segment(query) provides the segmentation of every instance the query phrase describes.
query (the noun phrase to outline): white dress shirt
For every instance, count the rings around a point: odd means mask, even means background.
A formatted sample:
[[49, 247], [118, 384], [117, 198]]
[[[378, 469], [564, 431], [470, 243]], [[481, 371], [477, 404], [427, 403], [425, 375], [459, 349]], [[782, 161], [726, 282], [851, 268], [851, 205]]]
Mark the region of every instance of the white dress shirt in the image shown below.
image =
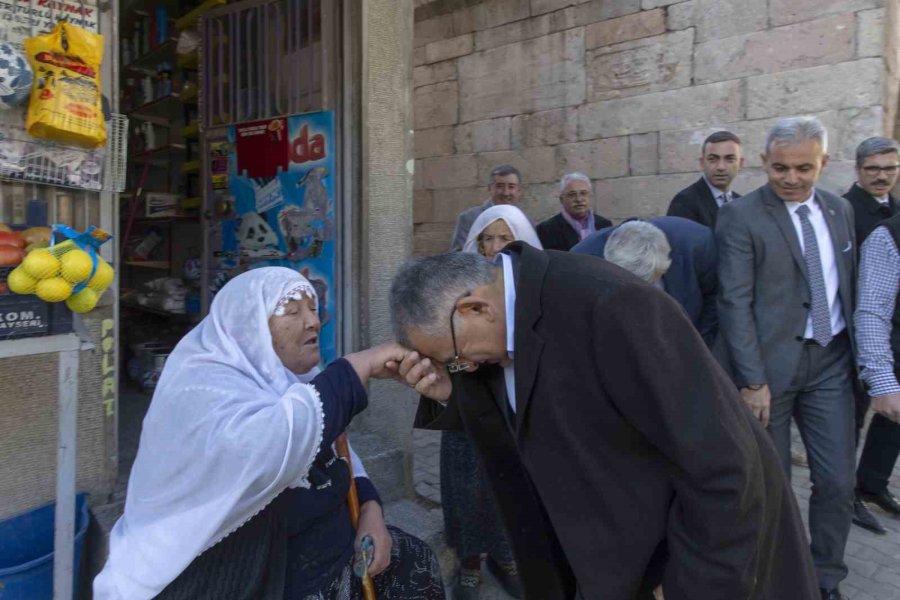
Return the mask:
[[[826, 292], [830, 314], [832, 336], [836, 335], [847, 327], [843, 316], [841, 303], [838, 292], [840, 283], [834, 245], [821, 206], [815, 196], [815, 188], [805, 202], [791, 202], [785, 201], [785, 205], [789, 212], [798, 238], [801, 249], [805, 253], [805, 247], [801, 221], [797, 211], [801, 205], [806, 205], [810, 208], [808, 217], [816, 236], [825, 284]], [[807, 319], [804, 337], [808, 339], [814, 338], [811, 311]]]
[[733, 199], [732, 192], [731, 190], [726, 192], [712, 185], [704, 174], [703, 178], [710, 190], [719, 208], [720, 208], [725, 204]]
[[875, 198], [881, 205], [888, 206], [890, 198], [889, 194], [885, 194], [884, 196]]
[[[511, 257], [504, 253], [499, 253], [494, 260], [495, 264], [502, 260], [504, 284], [507, 342], [507, 352], [509, 359], [513, 361], [514, 355], [515, 313], [516, 293]], [[514, 362], [503, 368], [508, 402], [514, 414], [516, 410], [516, 396]]]

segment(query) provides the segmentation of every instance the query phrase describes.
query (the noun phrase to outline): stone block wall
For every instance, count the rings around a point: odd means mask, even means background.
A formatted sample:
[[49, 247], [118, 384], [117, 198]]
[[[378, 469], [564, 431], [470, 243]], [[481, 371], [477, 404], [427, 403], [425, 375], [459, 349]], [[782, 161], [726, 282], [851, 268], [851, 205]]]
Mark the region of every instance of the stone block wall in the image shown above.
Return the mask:
[[898, 31], [899, 0], [428, 0], [417, 2], [414, 45], [415, 185], [414, 199], [415, 253], [441, 252], [447, 249], [457, 213], [486, 199], [487, 175], [494, 166], [509, 162], [521, 169], [526, 187], [521, 207], [537, 222], [559, 210], [555, 184], [565, 171], [581, 170], [594, 179], [598, 212], [614, 220], [663, 213], [675, 192], [696, 179], [700, 143], [709, 133], [724, 127], [743, 138], [748, 162], [735, 187], [745, 193], [764, 182], [759, 157], [766, 129], [781, 116], [815, 113], [829, 127], [831, 160], [821, 186], [839, 192], [853, 182], [853, 151], [865, 136], [894, 133], [900, 64], [894, 32]]

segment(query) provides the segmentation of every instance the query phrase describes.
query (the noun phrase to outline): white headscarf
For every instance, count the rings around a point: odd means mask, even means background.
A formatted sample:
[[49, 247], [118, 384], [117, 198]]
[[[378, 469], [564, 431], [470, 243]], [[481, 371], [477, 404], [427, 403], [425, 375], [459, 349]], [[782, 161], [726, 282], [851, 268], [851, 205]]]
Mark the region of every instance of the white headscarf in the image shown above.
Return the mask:
[[267, 319], [281, 313], [289, 300], [316, 296], [312, 285], [297, 273], [284, 267], [254, 269], [231, 280], [216, 296], [208, 316], [181, 340], [167, 361], [143, 425], [139, 450], [129, 481], [125, 511], [111, 532], [109, 559], [94, 583], [94, 597], [99, 600], [139, 600], [156, 596], [200, 554], [248, 521], [287, 487], [309, 487], [307, 476], [322, 441], [324, 419], [320, 396], [310, 382], [318, 368], [300, 378], [286, 369], [275, 353]]
[[518, 208], [512, 205], [495, 205], [482, 212], [475, 220], [470, 230], [466, 241], [463, 247], [463, 252], [478, 253], [478, 237], [489, 225], [498, 220], [505, 221], [516, 241], [523, 241], [538, 249], [543, 249], [542, 245], [533, 226], [523, 212]]

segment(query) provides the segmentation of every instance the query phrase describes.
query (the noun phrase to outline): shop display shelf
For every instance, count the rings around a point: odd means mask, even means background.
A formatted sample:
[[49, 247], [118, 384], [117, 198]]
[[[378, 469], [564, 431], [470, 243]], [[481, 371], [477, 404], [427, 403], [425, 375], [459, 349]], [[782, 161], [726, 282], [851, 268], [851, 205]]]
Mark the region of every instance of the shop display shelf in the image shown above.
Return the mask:
[[128, 113], [129, 117], [141, 119], [173, 118], [181, 109], [183, 105], [179, 95], [173, 94], [159, 98], [136, 108]]
[[143, 164], [147, 162], [155, 163], [170, 164], [173, 156], [180, 157], [186, 148], [185, 144], [170, 144], [167, 145], [131, 154], [128, 158], [129, 162], [136, 164]]
[[227, 0], [207, 0], [192, 10], [182, 17], [176, 20], [175, 26], [178, 31], [195, 27], [199, 18], [205, 13], [222, 4], [226, 4]]
[[151, 73], [155, 73], [158, 65], [163, 62], [167, 61], [172, 62], [175, 58], [175, 51], [177, 44], [177, 39], [171, 38], [152, 49], [148, 52], [123, 67], [123, 71], [128, 72]]
[[199, 120], [195, 120], [181, 130], [182, 136], [186, 139], [191, 140], [195, 140], [199, 138]]
[[167, 270], [171, 269], [171, 263], [168, 261], [125, 261], [125, 265], [135, 267], [152, 269]]
[[192, 85], [182, 90], [179, 96], [183, 104], [195, 104], [198, 102], [199, 94], [199, 87], [196, 85]]
[[[187, 223], [200, 222], [200, 215], [174, 215], [176, 216], [158, 217], [138, 217], [133, 220], [133, 224], [144, 224], [149, 225], [174, 223], [183, 222]], [[127, 220], [127, 216], [123, 216], [123, 220]], [[141, 261], [133, 261], [137, 263]]]
[[92, 149], [31, 137], [21, 130], [11, 128], [8, 132], [0, 132], [0, 179], [4, 180], [32, 182], [95, 191], [116, 191], [124, 189], [128, 119], [123, 115], [112, 113], [110, 119], [106, 124], [107, 143], [102, 148]]
[[196, 49], [186, 54], [178, 55], [176, 63], [178, 67], [187, 70], [197, 70], [199, 63], [199, 49]]
[[181, 319], [189, 321], [199, 321], [202, 316], [196, 313], [181, 313], [168, 311], [152, 307], [142, 305], [138, 303], [123, 300], [119, 302], [121, 307], [137, 310], [147, 313], [177, 319]]

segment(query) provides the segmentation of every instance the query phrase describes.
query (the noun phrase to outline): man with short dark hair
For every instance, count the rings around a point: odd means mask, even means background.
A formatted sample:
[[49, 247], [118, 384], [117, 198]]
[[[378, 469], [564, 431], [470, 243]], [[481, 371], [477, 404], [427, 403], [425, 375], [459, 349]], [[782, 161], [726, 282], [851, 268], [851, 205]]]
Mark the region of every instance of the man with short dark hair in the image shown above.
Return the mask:
[[458, 216], [450, 248], [451, 251], [462, 251], [472, 225], [480, 214], [494, 205], [511, 204], [516, 205], [522, 193], [521, 175], [518, 169], [510, 165], [501, 165], [491, 170], [488, 188], [491, 195], [487, 200], [480, 204], [464, 211]]
[[[900, 175], [900, 145], [894, 140], [883, 137], [871, 137], [861, 142], [856, 151], [857, 181], [844, 196], [854, 209], [857, 247], [865, 248], [865, 242], [871, 233], [900, 212], [900, 204], [890, 193]], [[857, 489], [852, 523], [883, 536], [888, 532], [866, 506], [867, 501], [877, 505], [890, 514], [900, 515], [900, 502], [887, 490], [887, 483], [900, 446], [900, 427], [877, 413], [872, 420], [857, 471]], [[890, 263], [896, 251], [885, 233], [881, 233], [882, 240], [873, 243], [868, 252], [867, 260], [860, 263], [860, 306], [856, 314], [857, 321], [867, 319], [871, 314], [881, 291], [870, 283], [863, 289], [862, 280], [871, 281], [872, 276], [862, 272], [881, 268]], [[863, 378], [868, 390], [856, 390], [856, 420], [857, 434], [862, 431], [871, 398], [885, 396], [887, 387], [881, 382], [894, 376], [890, 369], [872, 384], [871, 367], [863, 371]], [[873, 353], [865, 353], [860, 346], [860, 366], [873, 362]], [[883, 307], [894, 306], [894, 298], [884, 297]], [[864, 332], [858, 331], [858, 343], [862, 344]], [[864, 301], [869, 307], [863, 311]], [[884, 264], [876, 264], [880, 258]], [[889, 316], [884, 324], [891, 322]]]
[[391, 368], [422, 396], [416, 426], [432, 429], [465, 429], [479, 454], [513, 548], [526, 600], [648, 600], [659, 583], [668, 599], [817, 600], [815, 578], [798, 509], [767, 434], [748, 411], [679, 306], [664, 293], [605, 260], [569, 252], [541, 251], [514, 241], [491, 262], [474, 254], [454, 253], [415, 259], [403, 266], [393, 280], [390, 302], [396, 338], [415, 350]]
[[741, 196], [731, 189], [732, 183], [744, 164], [740, 138], [729, 131], [718, 131], [707, 137], [702, 146], [699, 160], [702, 176], [698, 181], [678, 193], [673, 199], [666, 215], [686, 218], [714, 229], [716, 223], [718, 210], [724, 205]]
[[561, 208], [558, 214], [536, 225], [536, 231], [544, 249], [567, 251], [597, 230], [613, 225], [610, 221], [594, 212], [594, 201], [592, 184], [588, 175], [578, 172], [564, 174], [559, 183], [559, 197]]
[[855, 448], [852, 380], [854, 375], [853, 311], [856, 268], [852, 209], [844, 199], [819, 189], [815, 184], [828, 161], [826, 129], [816, 117], [795, 117], [780, 120], [768, 133], [762, 160], [769, 183], [721, 209], [716, 229], [719, 263], [718, 325], [730, 351], [733, 376], [743, 398], [771, 434], [786, 474], [791, 472], [791, 420], [796, 422], [808, 452], [813, 488], [809, 503], [811, 548], [823, 600], [844, 600], [838, 586], [849, 572], [843, 557], [852, 519]]

